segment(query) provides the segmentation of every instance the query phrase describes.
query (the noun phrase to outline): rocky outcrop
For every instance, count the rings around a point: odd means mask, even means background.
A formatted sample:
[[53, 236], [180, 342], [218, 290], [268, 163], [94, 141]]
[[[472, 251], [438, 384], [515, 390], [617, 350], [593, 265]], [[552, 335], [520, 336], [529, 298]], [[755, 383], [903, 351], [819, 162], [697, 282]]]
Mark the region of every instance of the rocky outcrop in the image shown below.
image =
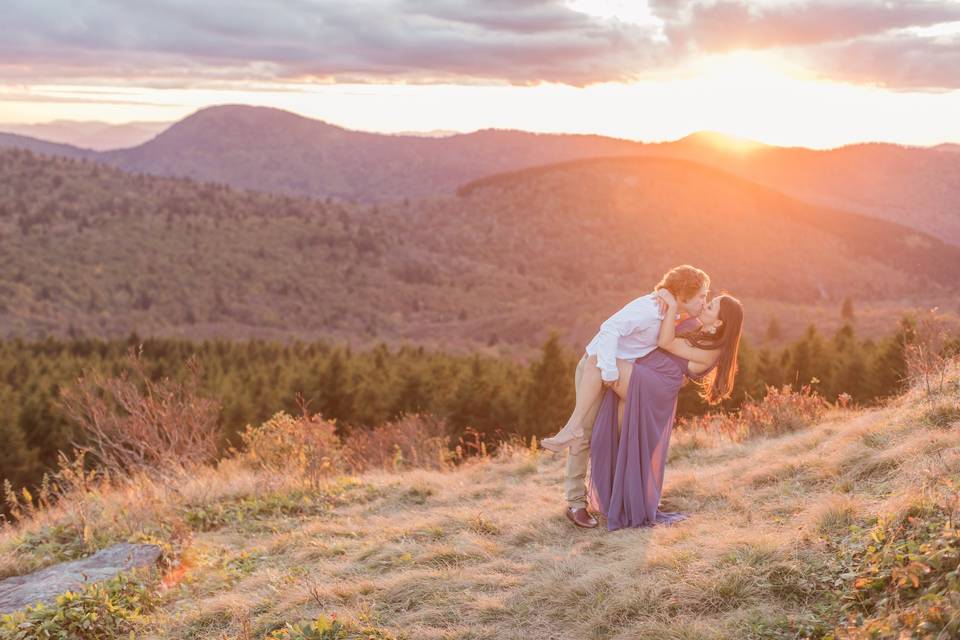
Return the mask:
[[149, 544], [118, 543], [86, 558], [62, 563], [25, 575], [12, 577], [0, 581], [0, 614], [8, 613], [38, 602], [53, 603], [59, 594], [69, 591], [77, 591], [89, 584], [109, 579], [124, 571], [157, 563], [162, 553], [160, 546]]

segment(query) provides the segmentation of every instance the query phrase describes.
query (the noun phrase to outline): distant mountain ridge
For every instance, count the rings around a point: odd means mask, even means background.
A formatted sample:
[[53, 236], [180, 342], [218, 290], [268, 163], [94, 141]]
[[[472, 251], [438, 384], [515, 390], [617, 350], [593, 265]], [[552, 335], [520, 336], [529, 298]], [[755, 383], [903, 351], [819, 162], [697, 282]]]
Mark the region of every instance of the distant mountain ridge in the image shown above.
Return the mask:
[[150, 141], [132, 148], [96, 153], [59, 146], [38, 147], [39, 141], [0, 139], [0, 146], [24, 146], [38, 152], [94, 159], [128, 171], [158, 175], [185, 176], [250, 189], [301, 196], [371, 203], [446, 196], [462, 185], [488, 175], [582, 158], [649, 155], [680, 158], [714, 166], [812, 203], [834, 207], [900, 223], [960, 246], [960, 155], [946, 145], [930, 149], [875, 143], [848, 146], [825, 151], [775, 147], [712, 133], [698, 133], [674, 142], [650, 144], [593, 135], [544, 134], [492, 129], [443, 137], [379, 134], [353, 131], [277, 109], [236, 105], [205, 108], [176, 123]]
[[461, 183], [502, 170], [594, 155], [636, 154], [638, 143], [597, 136], [555, 136], [510, 131], [486, 130], [444, 137], [427, 137], [416, 135], [390, 135], [353, 131], [276, 109], [232, 105], [202, 110], [183, 120], [142, 146], [105, 153], [102, 160], [121, 169], [163, 175], [184, 175], [252, 189], [304, 196], [367, 202], [448, 195]]
[[168, 122], [130, 122], [118, 124], [94, 121], [57, 120], [52, 122], [33, 124], [18, 124], [0, 123], [0, 132], [18, 134], [52, 142], [100, 151], [131, 147], [144, 143], [172, 124]]
[[66, 144], [51, 142], [19, 134], [0, 132], [0, 150], [7, 148], [13, 148], [24, 149], [35, 153], [79, 159], [86, 158], [93, 159], [98, 157], [95, 151]]

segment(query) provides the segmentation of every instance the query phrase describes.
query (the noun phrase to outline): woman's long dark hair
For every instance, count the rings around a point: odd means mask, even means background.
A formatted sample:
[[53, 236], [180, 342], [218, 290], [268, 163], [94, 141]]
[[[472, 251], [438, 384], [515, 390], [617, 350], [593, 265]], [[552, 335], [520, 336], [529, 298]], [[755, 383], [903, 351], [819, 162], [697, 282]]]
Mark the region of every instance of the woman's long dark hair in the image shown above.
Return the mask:
[[715, 367], [701, 382], [701, 396], [708, 404], [717, 404], [731, 395], [737, 369], [737, 360], [743, 321], [743, 312], [741, 302], [728, 294], [721, 294], [718, 318], [722, 323], [714, 334], [702, 332], [683, 333], [680, 337], [688, 341], [692, 347], [708, 350], [720, 349], [721, 353]]

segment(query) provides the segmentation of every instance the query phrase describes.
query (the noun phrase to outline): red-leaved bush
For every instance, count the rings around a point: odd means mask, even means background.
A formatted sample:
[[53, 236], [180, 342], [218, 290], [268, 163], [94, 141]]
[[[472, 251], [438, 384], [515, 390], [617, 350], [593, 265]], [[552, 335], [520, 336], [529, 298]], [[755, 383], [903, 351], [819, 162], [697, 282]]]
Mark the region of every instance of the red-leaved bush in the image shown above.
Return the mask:
[[62, 390], [59, 403], [61, 410], [82, 428], [83, 441], [72, 443], [80, 450], [93, 456], [103, 468], [120, 475], [136, 472], [161, 473], [213, 461], [218, 452], [220, 432], [217, 420], [220, 408], [220, 401], [197, 394], [202, 371], [199, 359], [194, 354], [187, 362], [187, 380], [180, 382], [165, 378], [157, 382], [150, 379], [139, 351], [130, 348], [125, 359], [126, 369], [113, 378], [97, 371], [85, 372], [75, 385]]
[[785, 384], [782, 388], [767, 386], [765, 396], [759, 401], [750, 400], [744, 403], [738, 411], [726, 413], [710, 413], [705, 415], [679, 419], [677, 427], [681, 430], [692, 431], [698, 430], [718, 432], [736, 441], [759, 436], [773, 436], [797, 430], [810, 425], [820, 418], [829, 406], [828, 402], [809, 385], [805, 385], [798, 391]]

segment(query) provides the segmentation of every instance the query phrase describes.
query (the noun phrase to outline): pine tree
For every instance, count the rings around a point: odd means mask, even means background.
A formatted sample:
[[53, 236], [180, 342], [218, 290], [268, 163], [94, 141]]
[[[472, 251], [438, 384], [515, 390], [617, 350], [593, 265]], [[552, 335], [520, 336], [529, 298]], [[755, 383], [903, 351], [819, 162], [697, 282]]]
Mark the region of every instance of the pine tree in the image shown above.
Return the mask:
[[843, 301], [841, 311], [841, 315], [842, 319], [848, 322], [852, 322], [854, 319], [854, 310], [852, 300], [848, 295]]
[[[350, 384], [348, 368], [349, 356], [344, 356], [341, 351], [337, 349], [332, 355], [324, 373], [320, 400], [321, 412], [327, 419], [333, 419], [343, 422], [350, 422], [352, 418], [354, 395]], [[338, 432], [343, 431], [344, 424], [338, 424]]]
[[907, 384], [906, 348], [910, 341], [913, 330], [913, 322], [907, 318], [903, 318], [900, 322], [897, 332], [891, 337], [883, 341], [879, 347], [879, 352], [873, 367], [874, 375], [874, 385], [873, 394], [878, 397], [884, 397], [894, 395], [901, 392]]
[[783, 363], [778, 359], [767, 349], [761, 349], [758, 355], [757, 361], [755, 381], [748, 390], [752, 397], [759, 398], [763, 396], [766, 386], [781, 387], [784, 383]]
[[530, 366], [530, 376], [523, 396], [524, 400], [522, 410], [522, 434], [542, 437], [555, 432], [563, 425], [573, 409], [575, 397], [575, 391], [571, 382], [571, 372], [573, 368], [565, 357], [559, 343], [559, 336], [552, 332], [543, 346], [540, 358]]
[[766, 341], [776, 341], [782, 338], [782, 330], [776, 316], [771, 318], [771, 319], [765, 334]]
[[[36, 480], [36, 470], [39, 462], [35, 450], [29, 447], [23, 432], [17, 424], [5, 415], [0, 417], [0, 441], [3, 445], [0, 449], [0, 484], [4, 479], [9, 480], [14, 487], [20, 487]], [[6, 407], [10, 406], [14, 395], [9, 390], [0, 387], [0, 405]]]

